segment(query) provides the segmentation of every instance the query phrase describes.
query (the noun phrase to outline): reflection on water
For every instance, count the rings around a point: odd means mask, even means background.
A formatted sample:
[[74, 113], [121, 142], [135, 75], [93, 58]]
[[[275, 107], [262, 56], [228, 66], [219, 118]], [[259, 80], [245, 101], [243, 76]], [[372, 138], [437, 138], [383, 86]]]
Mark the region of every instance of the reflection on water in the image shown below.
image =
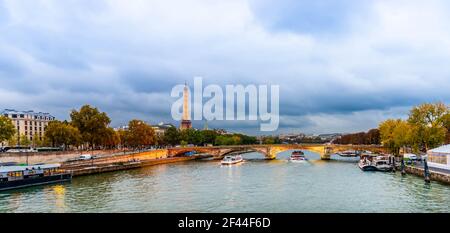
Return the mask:
[[0, 212], [450, 212], [450, 187], [437, 183], [425, 184], [421, 178], [413, 176], [402, 176], [398, 173], [380, 173], [362, 172], [357, 166], [357, 159], [334, 157], [332, 161], [321, 161], [318, 155], [306, 152], [309, 161], [305, 163], [292, 163], [287, 161], [290, 153], [286, 152], [279, 155], [277, 160], [264, 160], [264, 156], [256, 153], [243, 154], [245, 162], [232, 166], [221, 166], [218, 160], [198, 161], [161, 165], [139, 169], [74, 178], [71, 183], [51, 185], [4, 192], [0, 192]]

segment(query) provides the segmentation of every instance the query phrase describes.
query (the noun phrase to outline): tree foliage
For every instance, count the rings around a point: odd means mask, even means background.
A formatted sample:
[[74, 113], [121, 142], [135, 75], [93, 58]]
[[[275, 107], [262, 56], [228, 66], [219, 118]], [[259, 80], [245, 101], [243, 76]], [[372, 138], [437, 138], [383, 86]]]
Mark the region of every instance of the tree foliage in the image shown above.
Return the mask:
[[380, 133], [378, 129], [372, 129], [367, 132], [361, 132], [352, 134], [348, 134], [344, 135], [337, 139], [333, 141], [333, 143], [338, 144], [344, 144], [365, 145], [376, 145], [380, 144]]
[[154, 131], [152, 127], [143, 121], [139, 120], [133, 120], [129, 122], [128, 129], [126, 132], [125, 139], [127, 145], [134, 148], [142, 148], [147, 147], [153, 145], [155, 145], [156, 141], [156, 136]]
[[446, 119], [446, 115], [449, 114], [449, 108], [444, 104], [439, 102], [434, 104], [430, 103], [426, 103], [415, 107], [411, 110], [409, 115], [408, 122], [415, 127], [416, 138], [420, 139], [417, 143], [426, 150], [437, 146], [444, 142], [446, 137], [447, 130], [444, 124]]
[[96, 108], [94, 108], [89, 105], [84, 105], [79, 111], [73, 110], [70, 115], [72, 121], [71, 124], [77, 128], [80, 132], [82, 137], [82, 141], [92, 147], [97, 145], [101, 145], [104, 141], [103, 137], [107, 131], [108, 126], [110, 122], [110, 119], [105, 112], [101, 112]]
[[0, 116], [0, 143], [4, 141], [7, 141], [11, 139], [16, 133], [15, 127], [14, 126], [12, 122], [9, 118], [4, 116]]
[[82, 137], [78, 129], [66, 122], [56, 121], [51, 121], [48, 125], [45, 132], [44, 136], [45, 140], [49, 142], [51, 146], [56, 147], [64, 147], [66, 148], [70, 146], [78, 146], [81, 142]]
[[399, 119], [395, 120], [389, 119], [381, 123], [379, 127], [382, 143], [392, 151], [395, 155], [399, 153], [400, 148], [404, 147], [413, 149], [415, 151], [426, 151], [429, 149], [436, 147], [445, 142], [446, 135], [449, 131], [447, 127], [449, 115], [449, 108], [442, 103], [434, 103], [436, 104], [426, 103], [415, 107], [410, 112], [409, 117], [406, 121]]

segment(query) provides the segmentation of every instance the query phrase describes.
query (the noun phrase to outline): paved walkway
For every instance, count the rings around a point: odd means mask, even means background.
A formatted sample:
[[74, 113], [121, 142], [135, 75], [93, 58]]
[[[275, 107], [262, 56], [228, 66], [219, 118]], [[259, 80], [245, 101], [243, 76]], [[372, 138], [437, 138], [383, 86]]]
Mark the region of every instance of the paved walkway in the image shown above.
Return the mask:
[[[450, 170], [438, 168], [430, 167], [429, 165], [429, 170], [450, 175]], [[411, 166], [421, 168], [422, 168], [423, 170], [424, 166], [422, 162], [417, 162], [417, 163], [413, 165], [409, 165]]]

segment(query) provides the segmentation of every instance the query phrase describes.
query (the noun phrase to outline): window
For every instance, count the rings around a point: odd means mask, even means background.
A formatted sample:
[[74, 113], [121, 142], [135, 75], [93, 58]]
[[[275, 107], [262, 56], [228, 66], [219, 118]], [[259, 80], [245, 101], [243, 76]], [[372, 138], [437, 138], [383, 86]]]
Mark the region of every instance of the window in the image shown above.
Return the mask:
[[12, 114], [12, 118], [17, 118], [17, 114]]
[[23, 123], [26, 125], [28, 125], [28, 122], [26, 121]]
[[428, 161], [431, 162], [442, 164], [447, 164], [447, 154], [439, 153], [431, 153], [430, 155], [429, 153], [429, 157]]
[[24, 118], [26, 116], [24, 114], [20, 114], [20, 118]]

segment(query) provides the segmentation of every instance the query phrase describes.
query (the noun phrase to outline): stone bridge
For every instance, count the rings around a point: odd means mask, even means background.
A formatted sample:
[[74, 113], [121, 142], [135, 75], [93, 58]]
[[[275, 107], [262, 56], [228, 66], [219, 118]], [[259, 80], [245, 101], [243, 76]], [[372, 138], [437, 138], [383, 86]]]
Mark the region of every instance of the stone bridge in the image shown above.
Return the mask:
[[379, 146], [359, 145], [338, 145], [316, 144], [283, 144], [279, 145], [250, 145], [228, 146], [204, 147], [190, 147], [168, 148], [168, 157], [179, 156], [189, 152], [203, 153], [211, 155], [217, 159], [223, 158], [226, 155], [232, 153], [237, 153], [258, 152], [264, 155], [266, 159], [276, 159], [277, 154], [289, 150], [305, 150], [317, 153], [320, 155], [322, 160], [329, 160], [331, 154], [348, 150], [366, 150], [378, 153], [385, 153], [388, 151], [383, 147]]

